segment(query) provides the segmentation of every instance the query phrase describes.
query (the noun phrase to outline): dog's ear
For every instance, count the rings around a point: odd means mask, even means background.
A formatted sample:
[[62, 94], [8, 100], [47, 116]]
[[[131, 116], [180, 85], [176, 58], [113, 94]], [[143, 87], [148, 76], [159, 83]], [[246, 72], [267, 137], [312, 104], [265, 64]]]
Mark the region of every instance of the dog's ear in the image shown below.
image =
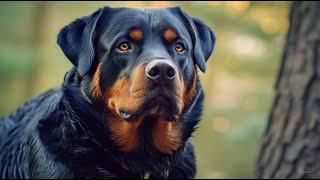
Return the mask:
[[193, 29], [191, 30], [191, 34], [194, 40], [194, 58], [196, 62], [196, 63], [203, 73], [206, 69], [206, 61], [208, 60], [214, 49], [215, 44], [216, 40], [215, 36], [211, 29], [200, 20], [196, 18], [191, 18], [190, 22]]
[[178, 7], [175, 7], [174, 10], [180, 14], [180, 15], [186, 23], [189, 32], [192, 38], [194, 48], [193, 51], [194, 58], [195, 62], [202, 72], [205, 72], [206, 68], [206, 61], [208, 60], [214, 49], [216, 38], [214, 34], [210, 28], [200, 20], [189, 16]]
[[82, 77], [87, 74], [92, 64], [95, 54], [93, 41], [94, 39], [97, 22], [103, 12], [104, 8], [100, 8], [99, 10], [88, 16], [83, 17], [74, 21], [65, 27], [60, 31], [58, 35], [57, 42], [68, 59], [72, 62], [74, 66], [76, 66], [79, 73]]

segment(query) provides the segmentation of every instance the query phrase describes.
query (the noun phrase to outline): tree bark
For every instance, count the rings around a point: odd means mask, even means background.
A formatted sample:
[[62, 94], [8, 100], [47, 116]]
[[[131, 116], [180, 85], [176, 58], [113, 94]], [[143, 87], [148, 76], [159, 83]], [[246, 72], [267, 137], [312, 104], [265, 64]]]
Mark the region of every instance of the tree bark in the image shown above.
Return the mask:
[[293, 2], [291, 7], [290, 18], [290, 26], [287, 35], [282, 58], [282, 62], [275, 89], [275, 95], [273, 105], [269, 117], [268, 125], [264, 134], [257, 163], [256, 176], [258, 178], [320, 178], [320, 80], [320, 2]]

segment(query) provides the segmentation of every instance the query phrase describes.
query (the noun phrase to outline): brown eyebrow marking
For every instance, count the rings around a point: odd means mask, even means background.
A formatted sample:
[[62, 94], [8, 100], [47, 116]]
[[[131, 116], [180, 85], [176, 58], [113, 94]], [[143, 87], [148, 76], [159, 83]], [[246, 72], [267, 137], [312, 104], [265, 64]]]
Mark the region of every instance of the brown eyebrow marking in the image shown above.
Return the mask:
[[166, 41], [170, 42], [174, 40], [175, 38], [176, 40], [177, 35], [176, 31], [174, 29], [170, 28], [166, 30], [164, 34], [164, 36], [166, 40]]
[[137, 41], [142, 39], [143, 35], [142, 31], [140, 29], [136, 28], [131, 30], [130, 29], [129, 35], [132, 39]]

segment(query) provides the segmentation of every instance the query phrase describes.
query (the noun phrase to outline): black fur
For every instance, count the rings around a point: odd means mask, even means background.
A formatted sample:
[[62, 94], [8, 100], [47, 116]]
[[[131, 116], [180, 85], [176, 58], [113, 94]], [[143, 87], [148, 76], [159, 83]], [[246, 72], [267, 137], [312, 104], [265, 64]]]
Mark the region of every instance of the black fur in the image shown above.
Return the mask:
[[[66, 56], [75, 65], [66, 75], [62, 86], [48, 91], [28, 101], [10, 115], [0, 119], [0, 178], [123, 178], [128, 177], [141, 179], [146, 172], [150, 172], [150, 178], [194, 178], [196, 174], [196, 165], [193, 147], [189, 139], [200, 120], [204, 96], [198, 75], [195, 94], [191, 103], [183, 111], [180, 118], [183, 130], [183, 145], [171, 154], [164, 154], [149, 146], [147, 137], [143, 140], [145, 144], [139, 151], [125, 153], [120, 151], [112, 139], [105, 120], [112, 115], [110, 111], [104, 107], [102, 102], [92, 97], [90, 90], [90, 84], [98, 64], [102, 64], [100, 84], [102, 90], [106, 90], [121, 77], [130, 76], [131, 70], [139, 64], [145, 63], [159, 56], [171, 59], [177, 65], [187, 87], [190, 88], [193, 80], [192, 76], [196, 65], [205, 72], [205, 64], [213, 50], [215, 42], [215, 37], [211, 30], [201, 21], [187, 15], [178, 8], [146, 9], [116, 8], [103, 7], [91, 15], [76, 20], [61, 30], [58, 36], [58, 43]], [[140, 27], [146, 34], [155, 32], [159, 34], [166, 28], [173, 26], [177, 29], [180, 39], [183, 39], [187, 49], [186, 53], [176, 54], [169, 49], [173, 46], [157, 40], [147, 40], [155, 37], [146, 35], [142, 42], [131, 43], [136, 49], [129, 54], [113, 51], [121, 39], [127, 38], [120, 34], [136, 26]], [[160, 22], [164, 26], [157, 26]], [[127, 169], [121, 166], [125, 165]]]

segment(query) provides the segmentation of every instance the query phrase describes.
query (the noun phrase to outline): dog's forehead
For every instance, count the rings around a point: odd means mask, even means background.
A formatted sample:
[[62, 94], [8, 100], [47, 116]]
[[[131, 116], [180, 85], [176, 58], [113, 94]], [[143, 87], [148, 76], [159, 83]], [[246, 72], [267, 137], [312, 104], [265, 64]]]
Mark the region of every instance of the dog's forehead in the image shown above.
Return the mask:
[[168, 28], [172, 28], [178, 31], [188, 31], [185, 27], [181, 18], [173, 12], [173, 8], [113, 8], [112, 12], [103, 17], [102, 22], [102, 31], [110, 36], [114, 36], [120, 32], [127, 31], [133, 28], [140, 28], [145, 31], [151, 30], [152, 31], [162, 31]]

